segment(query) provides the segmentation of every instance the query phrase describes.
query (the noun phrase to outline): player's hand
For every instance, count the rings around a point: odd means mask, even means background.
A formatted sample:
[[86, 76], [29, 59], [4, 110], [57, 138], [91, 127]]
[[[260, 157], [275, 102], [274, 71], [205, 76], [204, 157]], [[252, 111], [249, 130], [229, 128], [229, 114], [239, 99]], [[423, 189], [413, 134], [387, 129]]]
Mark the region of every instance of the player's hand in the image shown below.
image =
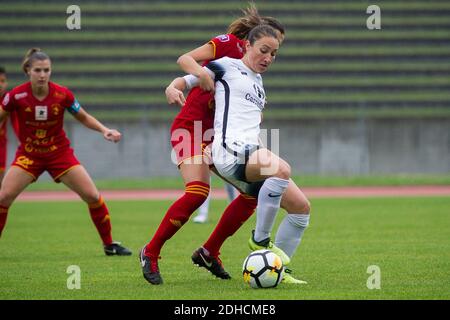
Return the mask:
[[211, 78], [209, 74], [205, 71], [200, 74], [199, 75], [199, 86], [202, 90], [207, 91], [214, 92], [215, 88], [215, 84], [213, 80]]
[[114, 129], [107, 129], [104, 134], [104, 138], [109, 141], [111, 141], [115, 143], [119, 142], [121, 138], [121, 133], [118, 131]]
[[178, 106], [183, 107], [186, 101], [184, 96], [183, 92], [179, 90], [172, 86], [168, 86], [170, 87], [167, 87], [165, 92], [167, 100], [170, 105], [175, 104], [180, 105]]

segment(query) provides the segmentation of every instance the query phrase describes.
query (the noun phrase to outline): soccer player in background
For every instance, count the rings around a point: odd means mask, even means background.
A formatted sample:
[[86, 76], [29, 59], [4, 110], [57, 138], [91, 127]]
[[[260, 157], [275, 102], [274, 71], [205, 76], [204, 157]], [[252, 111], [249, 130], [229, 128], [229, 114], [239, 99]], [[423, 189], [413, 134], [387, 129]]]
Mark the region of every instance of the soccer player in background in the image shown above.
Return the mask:
[[[6, 167], [7, 155], [7, 123], [8, 122], [4, 121], [0, 123], [0, 187], [5, 171]], [[7, 80], [6, 71], [4, 67], [0, 67], [0, 101], [6, 93], [7, 87]]]
[[[203, 146], [211, 142], [204, 140], [204, 136], [195, 139], [193, 127], [195, 122], [201, 122], [203, 132], [211, 130], [214, 118], [214, 94], [210, 91], [214, 90], [214, 82], [198, 63], [202, 62], [206, 63], [212, 60], [227, 56], [241, 59], [244, 53], [245, 43], [244, 39], [248, 34], [250, 30], [260, 24], [268, 24], [278, 30], [281, 41], [284, 34], [284, 27], [273, 17], [260, 17], [254, 4], [244, 11], [244, 16], [236, 20], [229, 26], [228, 34], [214, 38], [206, 44], [183, 55], [177, 61], [185, 72], [199, 76], [199, 86], [192, 89], [185, 101], [183, 92], [169, 85], [165, 92], [169, 103], [181, 105], [182, 109], [172, 125], [172, 133], [177, 129], [183, 129], [191, 133], [190, 145], [179, 148], [180, 141], [172, 137], [172, 143], [175, 150], [191, 150], [190, 156], [203, 158]], [[197, 163], [188, 163], [189, 157], [181, 152], [177, 152], [180, 172], [186, 184], [186, 193], [172, 205], [149, 244], [141, 252], [141, 261], [144, 278], [152, 284], [161, 284], [162, 280], [158, 265], [159, 254], [164, 243], [173, 236], [208, 195], [209, 191], [209, 170], [208, 161], [201, 161]], [[236, 232], [240, 227], [252, 214], [257, 205], [256, 199], [241, 193], [231, 204], [224, 213], [215, 229], [203, 247], [210, 249], [209, 253], [201, 248], [194, 252], [193, 259], [204, 258], [208, 264], [201, 265], [222, 279], [230, 279], [229, 275], [223, 268], [219, 255], [219, 250], [225, 240]], [[282, 207], [289, 213], [283, 221], [277, 233], [276, 242], [283, 246], [285, 251], [292, 255], [299, 244], [304, 231], [309, 223], [309, 201], [291, 179], [287, 191], [283, 194]], [[274, 246], [268, 237], [255, 244], [261, 248]], [[287, 274], [284, 278], [284, 283], [304, 283]], [[202, 147], [194, 145], [199, 138], [202, 143]], [[197, 197], [197, 203], [190, 202], [192, 197]], [[296, 213], [302, 214], [300, 223]], [[203, 195], [199, 194], [199, 190], [203, 190]]]
[[70, 90], [58, 84], [50, 82], [51, 70], [51, 62], [50, 57], [39, 49], [33, 48], [27, 52], [22, 65], [22, 69], [29, 78], [29, 81], [12, 89], [3, 99], [0, 110], [0, 122], [6, 119], [9, 113], [16, 113], [19, 126], [19, 139], [20, 143], [11, 167], [5, 175], [0, 191], [0, 237], [5, 226], [9, 209], [16, 197], [31, 183], [37, 180], [44, 171], [48, 171], [56, 183], [62, 182], [81, 197], [87, 204], [92, 220], [95, 225], [103, 243], [105, 255], [131, 255], [131, 251], [112, 239], [110, 216], [105, 203], [90, 176], [75, 156], [63, 127], [64, 114], [66, 110], [86, 127], [101, 133], [107, 141], [117, 142], [121, 139], [121, 135], [117, 130], [106, 127], [82, 108]]

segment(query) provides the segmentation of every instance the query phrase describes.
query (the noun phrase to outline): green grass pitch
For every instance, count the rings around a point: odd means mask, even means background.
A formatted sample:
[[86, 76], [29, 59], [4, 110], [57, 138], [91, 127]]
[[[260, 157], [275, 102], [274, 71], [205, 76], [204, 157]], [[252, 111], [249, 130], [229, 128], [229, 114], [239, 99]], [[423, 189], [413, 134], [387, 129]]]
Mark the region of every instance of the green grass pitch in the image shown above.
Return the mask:
[[[227, 281], [216, 279], [204, 270], [191, 265], [190, 255], [207, 237], [217, 221], [227, 202], [212, 199], [210, 224], [202, 225], [189, 223], [167, 243], [163, 250], [160, 267], [165, 283], [160, 286], [152, 286], [143, 279], [137, 254], [140, 247], [148, 241], [156, 229], [170, 201], [108, 201], [112, 217], [114, 237], [133, 249], [133, 257], [107, 257], [103, 253], [100, 241], [84, 204], [80, 202], [17, 203], [11, 208], [6, 228], [0, 242], [0, 299], [193, 299], [283, 299], [287, 300], [318, 299], [450, 299], [450, 197], [422, 198], [321, 199], [320, 199], [314, 199], [311, 224], [291, 264], [296, 275], [308, 281], [308, 285], [298, 286], [279, 285], [276, 289], [251, 289], [243, 283], [241, 273], [242, 262], [249, 252], [246, 244], [255, 220], [254, 215], [222, 248], [222, 261], [234, 279]], [[78, 265], [81, 270], [81, 289], [68, 290], [66, 269], [71, 265]], [[368, 278], [367, 267], [377, 265], [381, 272], [381, 288], [369, 290], [366, 285]], [[277, 224], [285, 214], [280, 213]]]

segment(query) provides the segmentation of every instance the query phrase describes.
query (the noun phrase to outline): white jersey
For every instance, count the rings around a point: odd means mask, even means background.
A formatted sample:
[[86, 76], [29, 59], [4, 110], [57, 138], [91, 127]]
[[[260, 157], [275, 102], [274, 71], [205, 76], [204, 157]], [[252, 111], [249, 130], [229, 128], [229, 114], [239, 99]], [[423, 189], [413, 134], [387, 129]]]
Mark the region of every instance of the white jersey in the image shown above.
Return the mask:
[[[261, 75], [252, 71], [240, 60], [227, 57], [222, 58], [211, 62], [205, 67], [216, 82], [215, 93], [214, 145], [218, 146], [218, 143], [227, 150], [241, 153], [246, 144], [255, 146], [259, 145], [259, 139], [261, 118], [261, 114], [266, 102], [262, 79]], [[185, 79], [189, 88], [198, 84], [198, 79], [193, 76], [186, 76]]]

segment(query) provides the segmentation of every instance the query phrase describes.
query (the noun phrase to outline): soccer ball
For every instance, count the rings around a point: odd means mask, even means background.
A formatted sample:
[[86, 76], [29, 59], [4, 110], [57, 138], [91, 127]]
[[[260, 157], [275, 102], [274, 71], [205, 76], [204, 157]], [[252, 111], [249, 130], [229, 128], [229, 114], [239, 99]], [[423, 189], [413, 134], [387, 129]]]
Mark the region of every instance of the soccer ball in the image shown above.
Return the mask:
[[253, 288], [274, 288], [281, 282], [282, 278], [283, 265], [280, 257], [271, 251], [266, 249], [262, 249], [250, 253], [246, 258], [243, 264], [243, 274], [244, 282], [248, 284]]

